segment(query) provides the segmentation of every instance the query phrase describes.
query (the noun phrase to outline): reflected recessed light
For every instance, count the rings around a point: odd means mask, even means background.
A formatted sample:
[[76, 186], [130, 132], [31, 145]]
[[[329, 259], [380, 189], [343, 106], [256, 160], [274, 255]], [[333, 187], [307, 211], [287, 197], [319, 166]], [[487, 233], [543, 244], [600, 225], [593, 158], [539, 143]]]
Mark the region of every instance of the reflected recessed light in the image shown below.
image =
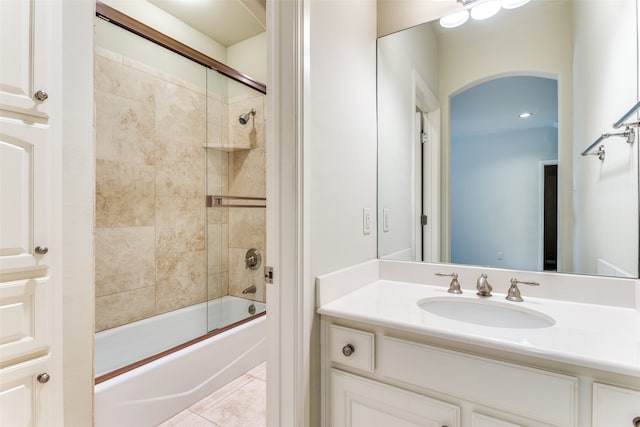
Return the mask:
[[528, 118], [532, 116], [532, 113], [528, 112], [524, 112], [518, 115], [520, 116], [518, 117], [523, 118]]
[[471, 10], [471, 17], [475, 20], [482, 20], [487, 19], [493, 16], [499, 12], [502, 6], [500, 0], [491, 0], [473, 7]]
[[441, 18], [439, 22], [442, 27], [447, 28], [454, 28], [459, 26], [465, 23], [469, 18], [469, 13], [466, 9], [458, 12], [451, 14]]
[[514, 9], [522, 6], [528, 3], [531, 0], [502, 0], [502, 7], [506, 9]]

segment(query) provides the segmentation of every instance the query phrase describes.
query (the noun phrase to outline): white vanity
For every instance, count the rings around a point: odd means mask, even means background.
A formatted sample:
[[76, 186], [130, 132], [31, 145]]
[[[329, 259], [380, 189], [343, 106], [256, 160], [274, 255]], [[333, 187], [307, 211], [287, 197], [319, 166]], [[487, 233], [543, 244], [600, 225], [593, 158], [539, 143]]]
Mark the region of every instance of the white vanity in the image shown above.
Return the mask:
[[[381, 427], [440, 426], [452, 427], [561, 426], [640, 427], [640, 318], [637, 299], [638, 281], [557, 274], [544, 274], [462, 266], [423, 264], [375, 260], [318, 278], [318, 311], [321, 315], [323, 405], [323, 426]], [[506, 301], [505, 296], [512, 276], [541, 283], [536, 287], [521, 286], [523, 302]], [[476, 296], [476, 279], [486, 272], [494, 294], [486, 299]], [[449, 279], [435, 276], [435, 272], [458, 273], [463, 292], [459, 295], [448, 293]]]

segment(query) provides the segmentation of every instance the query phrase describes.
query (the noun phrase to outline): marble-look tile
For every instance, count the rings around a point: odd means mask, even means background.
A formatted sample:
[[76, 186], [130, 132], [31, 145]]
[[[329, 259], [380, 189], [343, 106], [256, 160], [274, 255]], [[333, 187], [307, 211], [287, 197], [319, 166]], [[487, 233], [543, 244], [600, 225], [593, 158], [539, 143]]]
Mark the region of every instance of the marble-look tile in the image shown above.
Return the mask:
[[206, 206], [204, 197], [196, 198], [163, 198], [156, 199], [156, 252], [158, 256], [167, 254], [200, 251], [205, 251], [205, 236]]
[[[265, 288], [263, 273], [263, 269], [259, 268], [255, 270], [247, 269], [244, 260], [247, 249], [233, 248], [229, 248], [229, 295], [240, 297], [263, 302], [265, 296], [264, 292]], [[256, 286], [256, 294], [242, 294], [242, 290], [252, 285]], [[259, 248], [263, 255], [263, 266], [266, 259], [263, 249]]]
[[[229, 103], [229, 133], [230, 145], [237, 147], [248, 147], [253, 149], [260, 148], [264, 149], [265, 145], [265, 126], [264, 107], [263, 96], [258, 97], [253, 97], [237, 101], [232, 99]], [[238, 118], [240, 115], [251, 111], [254, 108], [256, 112], [245, 125], [240, 124]]]
[[153, 316], [155, 313], [155, 288], [149, 287], [109, 295], [96, 298], [95, 328], [97, 332]]
[[195, 148], [197, 155], [202, 156], [202, 148], [205, 144], [206, 112], [204, 96], [193, 91], [167, 82], [157, 80], [155, 92], [157, 100], [156, 105], [155, 127], [157, 147], [159, 154], [158, 158], [163, 158], [169, 161], [173, 159], [181, 159], [192, 154]]
[[242, 196], [265, 197], [266, 193], [266, 169], [265, 164], [266, 158], [264, 149], [251, 149], [253, 150], [239, 151], [230, 154], [229, 171], [229, 194]]
[[226, 224], [210, 224], [207, 226], [208, 238], [207, 242], [208, 262], [208, 268], [209, 274], [218, 273], [228, 270], [228, 258], [229, 236], [229, 226]]
[[229, 208], [229, 247], [236, 248], [262, 248], [266, 247], [266, 209], [260, 208]]
[[95, 229], [95, 291], [97, 297], [140, 288], [155, 286], [155, 230], [153, 226], [137, 227], [99, 228]]
[[228, 195], [229, 171], [229, 153], [220, 150], [212, 149], [207, 149], [207, 194], [212, 195]]
[[138, 226], [153, 225], [155, 221], [155, 170], [153, 166], [120, 163], [104, 160], [96, 160], [96, 227]]
[[228, 295], [228, 278], [229, 276], [227, 271], [222, 272], [210, 274], [208, 276], [208, 291], [207, 300], [210, 300], [222, 297]]
[[204, 418], [193, 412], [187, 410], [180, 413], [166, 421], [158, 425], [158, 427], [221, 427], [220, 425], [213, 422]]
[[213, 406], [202, 412], [201, 415], [211, 421], [220, 424], [225, 427], [244, 427], [251, 426], [253, 427], [266, 426], [266, 384], [263, 380], [253, 379], [246, 384], [242, 386]]
[[252, 369], [245, 374], [247, 375], [266, 381], [266, 362], [263, 362]]
[[148, 74], [142, 71], [134, 69], [121, 63], [102, 56], [95, 56], [95, 72], [94, 74], [95, 90], [121, 96], [129, 99], [136, 100], [152, 105], [155, 101], [155, 79]]
[[156, 307], [156, 312], [161, 313], [181, 308], [202, 302], [206, 299], [207, 290], [206, 259], [206, 251], [168, 254], [158, 253], [157, 258]]
[[204, 204], [204, 199], [206, 188], [206, 171], [204, 153], [202, 148], [202, 158], [186, 161], [176, 161], [172, 163], [162, 162], [156, 166], [156, 191], [157, 197], [191, 197], [195, 198], [200, 197]]
[[154, 128], [154, 116], [153, 105], [96, 90], [95, 96], [96, 112], [96, 158], [106, 160], [153, 165], [155, 161], [155, 152], [153, 136]]
[[228, 224], [229, 212], [229, 208], [212, 208], [207, 208], [207, 218], [208, 224]]

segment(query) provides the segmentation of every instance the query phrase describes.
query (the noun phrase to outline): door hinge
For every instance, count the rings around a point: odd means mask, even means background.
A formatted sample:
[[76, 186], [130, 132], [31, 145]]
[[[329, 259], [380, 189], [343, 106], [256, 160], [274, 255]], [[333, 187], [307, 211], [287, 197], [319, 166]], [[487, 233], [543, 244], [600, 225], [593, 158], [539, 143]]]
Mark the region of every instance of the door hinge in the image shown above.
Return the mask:
[[265, 266], [264, 270], [265, 276], [265, 282], [268, 284], [273, 284], [273, 267], [269, 266]]
[[421, 226], [422, 225], [424, 226], [428, 224], [428, 219], [427, 215], [422, 214], [420, 218], [421, 222]]
[[420, 137], [421, 135], [421, 143], [424, 144], [428, 142], [428, 134], [426, 132], [422, 131]]

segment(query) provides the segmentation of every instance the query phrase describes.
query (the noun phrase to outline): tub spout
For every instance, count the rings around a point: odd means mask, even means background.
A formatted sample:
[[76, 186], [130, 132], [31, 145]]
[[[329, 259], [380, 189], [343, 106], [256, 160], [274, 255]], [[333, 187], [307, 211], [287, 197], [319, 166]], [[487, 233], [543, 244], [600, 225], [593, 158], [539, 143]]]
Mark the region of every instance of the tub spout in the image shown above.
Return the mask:
[[250, 294], [248, 293], [255, 294], [256, 292], [256, 286], [254, 285], [252, 285], [246, 288], [242, 291], [242, 294]]

